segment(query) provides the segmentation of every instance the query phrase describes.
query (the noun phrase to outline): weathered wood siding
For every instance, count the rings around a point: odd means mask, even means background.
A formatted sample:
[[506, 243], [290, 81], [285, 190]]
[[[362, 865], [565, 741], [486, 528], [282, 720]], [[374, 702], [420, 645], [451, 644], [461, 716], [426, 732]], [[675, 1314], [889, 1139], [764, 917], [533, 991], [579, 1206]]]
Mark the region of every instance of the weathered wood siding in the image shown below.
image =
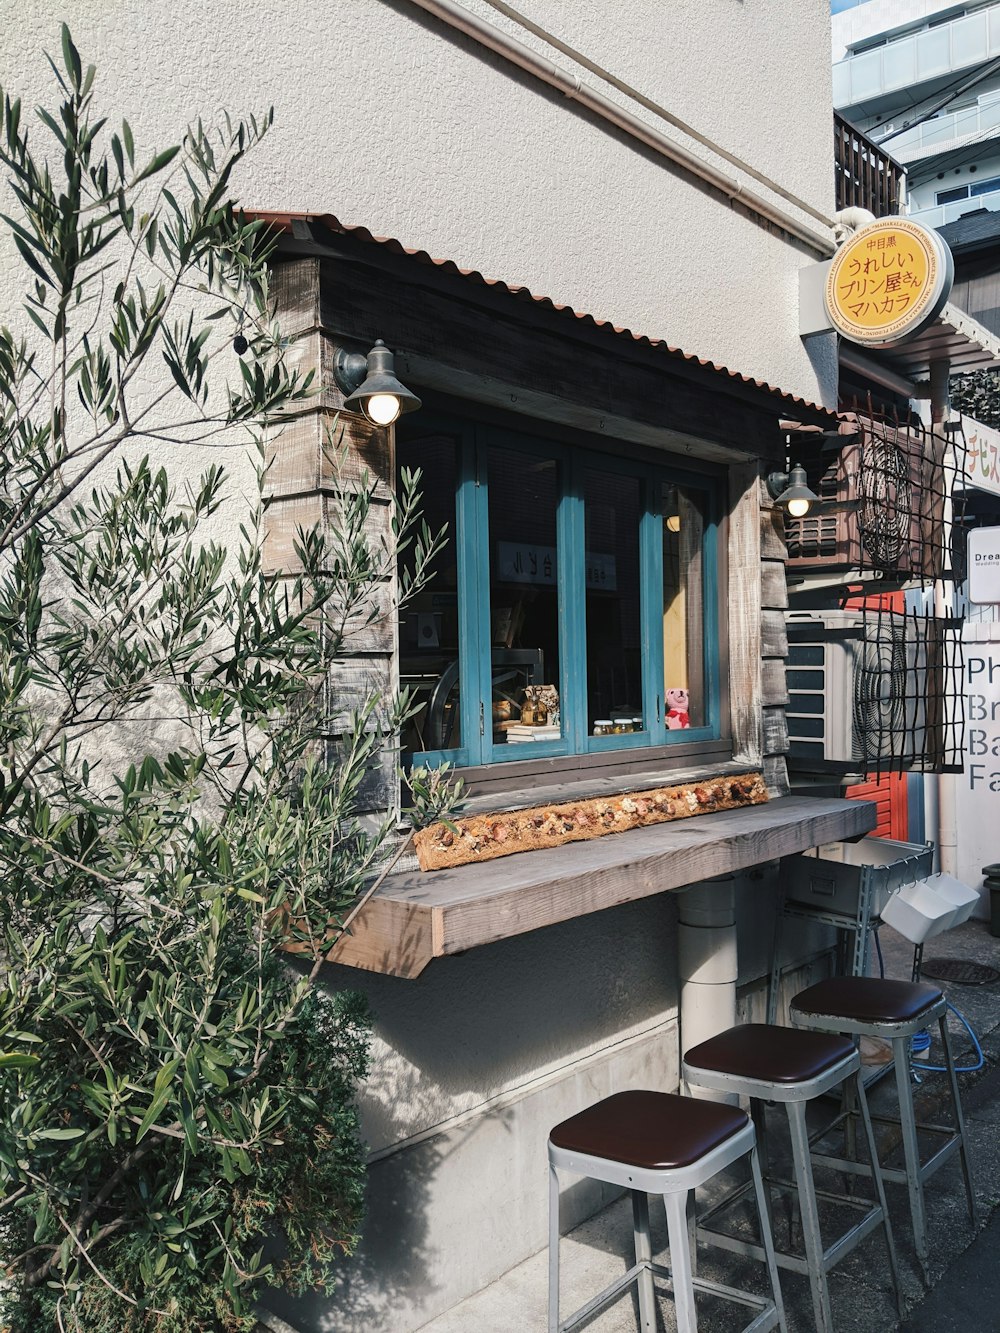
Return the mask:
[[790, 792], [786, 759], [789, 743], [786, 711], [788, 700], [785, 667], [788, 645], [784, 616], [788, 601], [785, 567], [786, 548], [782, 513], [775, 505], [761, 477], [759, 485], [760, 527], [762, 649], [761, 654], [763, 748], [764, 776], [772, 796], [784, 796]]
[[731, 466], [729, 476], [729, 533], [727, 557], [728, 568], [724, 592], [728, 609], [728, 681], [723, 680], [723, 686], [728, 688], [734, 759], [756, 767], [762, 763], [761, 666], [762, 651], [760, 534], [759, 529], [758, 468], [754, 463]]
[[[375, 484], [366, 533], [377, 549], [391, 540], [393, 468], [393, 432], [372, 426], [362, 415], [343, 412], [343, 397], [333, 381], [332, 366], [338, 343], [336, 336], [321, 324], [320, 260], [308, 257], [276, 265], [273, 280], [275, 304], [282, 335], [289, 340], [288, 363], [304, 372], [314, 371], [314, 395], [269, 431], [264, 552], [269, 569], [292, 574], [298, 565], [295, 549], [298, 530], [315, 526], [333, 532], [342, 498]], [[392, 577], [375, 587], [370, 601], [379, 614], [370, 622], [366, 613], [347, 625], [344, 650], [330, 667], [323, 704], [328, 749], [334, 754], [351, 710], [360, 707], [373, 693], [385, 698], [395, 688], [397, 631]], [[362, 807], [377, 812], [399, 806], [395, 753], [390, 746], [362, 786]], [[367, 350], [350, 341], [349, 350]]]

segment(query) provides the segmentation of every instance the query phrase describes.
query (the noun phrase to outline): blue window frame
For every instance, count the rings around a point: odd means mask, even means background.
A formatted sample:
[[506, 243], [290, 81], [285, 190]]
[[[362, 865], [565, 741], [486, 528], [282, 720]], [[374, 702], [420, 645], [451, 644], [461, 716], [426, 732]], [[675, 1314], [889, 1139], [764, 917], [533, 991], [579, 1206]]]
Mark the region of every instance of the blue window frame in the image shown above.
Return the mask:
[[[431, 583], [401, 624], [400, 681], [413, 690], [417, 711], [402, 744], [406, 758], [426, 764], [487, 765], [719, 739], [723, 733], [719, 658], [719, 532], [721, 476], [610, 453], [579, 443], [423, 413], [396, 437], [399, 466], [421, 467], [425, 514], [432, 529], [447, 521], [450, 537]], [[549, 711], [544, 725], [529, 727], [519, 714], [534, 685]], [[682, 725], [666, 694], [672, 679], [689, 694], [688, 725]]]

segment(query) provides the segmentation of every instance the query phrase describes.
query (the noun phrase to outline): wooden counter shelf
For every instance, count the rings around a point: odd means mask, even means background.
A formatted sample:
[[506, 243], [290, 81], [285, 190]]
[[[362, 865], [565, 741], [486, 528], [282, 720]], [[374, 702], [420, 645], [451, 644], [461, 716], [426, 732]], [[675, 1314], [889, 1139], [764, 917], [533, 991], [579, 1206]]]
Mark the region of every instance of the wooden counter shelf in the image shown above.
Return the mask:
[[335, 962], [407, 979], [417, 977], [432, 960], [642, 898], [811, 849], [826, 842], [858, 838], [875, 827], [875, 807], [869, 802], [793, 795], [756, 806], [705, 815], [572, 844], [434, 872], [412, 871], [388, 877], [336, 948]]

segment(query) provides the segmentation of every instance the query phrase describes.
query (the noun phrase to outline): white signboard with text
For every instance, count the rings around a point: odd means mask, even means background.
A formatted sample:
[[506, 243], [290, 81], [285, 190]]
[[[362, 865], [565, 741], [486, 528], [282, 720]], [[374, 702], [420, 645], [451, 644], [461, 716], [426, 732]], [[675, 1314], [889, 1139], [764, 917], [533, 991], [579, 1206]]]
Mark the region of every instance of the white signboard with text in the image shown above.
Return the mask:
[[1000, 603], [1000, 527], [973, 529], [968, 534], [968, 566], [967, 595], [970, 602], [976, 604], [991, 604]]
[[[1000, 860], [1000, 623], [967, 624], [963, 630], [965, 663], [964, 678], [966, 730], [964, 772], [941, 780], [955, 783], [955, 876], [970, 886], [982, 886], [982, 866]], [[982, 917], [990, 915], [986, 892], [980, 887], [981, 900], [976, 915]]]
[[971, 417], [963, 416], [962, 421], [966, 448], [965, 461], [965, 480], [968, 485], [1000, 496], [1000, 431], [983, 425]]

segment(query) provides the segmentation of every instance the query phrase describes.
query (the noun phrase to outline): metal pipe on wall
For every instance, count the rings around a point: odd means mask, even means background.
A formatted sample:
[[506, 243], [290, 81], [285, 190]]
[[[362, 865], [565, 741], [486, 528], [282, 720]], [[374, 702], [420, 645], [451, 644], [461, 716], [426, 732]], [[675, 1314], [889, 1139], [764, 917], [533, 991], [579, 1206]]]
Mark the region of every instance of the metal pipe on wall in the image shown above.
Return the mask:
[[[680, 990], [679, 1015], [681, 1052], [736, 1025], [736, 988], [738, 973], [735, 885], [734, 876], [728, 875], [694, 884], [679, 895], [678, 920], [678, 970]], [[689, 1086], [687, 1090], [691, 1095], [717, 1101], [732, 1101], [732, 1096]]]
[[715, 188], [751, 212], [782, 229], [824, 258], [834, 254], [835, 247], [832, 237], [823, 237], [777, 206], [771, 204], [701, 159], [569, 72], [564, 70], [508, 34], [474, 15], [453, 0], [410, 0], [414, 4], [582, 105], [599, 117]]

